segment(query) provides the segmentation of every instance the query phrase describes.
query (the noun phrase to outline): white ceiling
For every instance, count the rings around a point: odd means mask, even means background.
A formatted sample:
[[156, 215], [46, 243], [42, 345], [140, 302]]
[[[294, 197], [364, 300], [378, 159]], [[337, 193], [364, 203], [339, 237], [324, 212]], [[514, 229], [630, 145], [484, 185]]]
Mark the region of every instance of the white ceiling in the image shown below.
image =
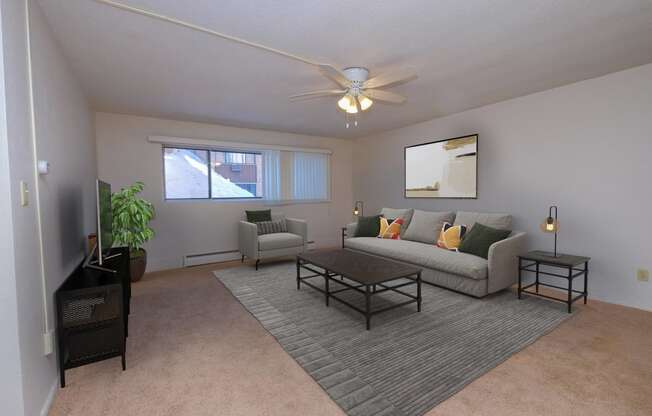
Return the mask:
[[364, 114], [358, 129], [344, 129], [344, 115], [336, 109], [336, 97], [297, 102], [289, 102], [288, 95], [335, 86], [314, 67], [273, 54], [102, 5], [90, 0], [39, 0], [42, 8], [72, 67], [97, 110], [327, 136], [359, 137], [652, 62], [652, 0], [431, 0], [393, 1], [297, 0], [191, 0], [122, 0], [127, 4], [143, 8], [340, 67], [366, 66], [372, 75], [397, 68], [411, 67], [419, 76], [418, 80], [389, 89], [409, 97], [404, 105], [377, 104]]

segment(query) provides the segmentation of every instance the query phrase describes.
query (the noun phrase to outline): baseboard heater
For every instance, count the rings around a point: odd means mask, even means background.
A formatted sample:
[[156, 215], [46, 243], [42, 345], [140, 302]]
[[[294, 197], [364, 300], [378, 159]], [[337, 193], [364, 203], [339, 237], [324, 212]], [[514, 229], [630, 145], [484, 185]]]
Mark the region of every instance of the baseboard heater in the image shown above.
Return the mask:
[[[189, 267], [213, 263], [225, 262], [228, 261], [238, 260], [242, 257], [238, 249], [233, 250], [221, 251], [183, 255], [183, 267]], [[314, 241], [308, 241], [308, 250], [312, 250], [316, 247]]]

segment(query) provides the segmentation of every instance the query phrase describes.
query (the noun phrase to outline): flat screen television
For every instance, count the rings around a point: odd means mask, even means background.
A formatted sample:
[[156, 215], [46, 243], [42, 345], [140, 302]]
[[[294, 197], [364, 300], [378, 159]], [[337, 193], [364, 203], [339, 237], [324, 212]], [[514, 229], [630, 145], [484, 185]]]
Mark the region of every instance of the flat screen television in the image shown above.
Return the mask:
[[97, 234], [96, 243], [94, 248], [86, 260], [85, 267], [89, 267], [109, 271], [101, 267], [105, 261], [109, 258], [108, 254], [113, 244], [112, 225], [113, 219], [111, 199], [111, 188], [110, 184], [98, 179], [96, 182], [96, 204]]
[[113, 243], [112, 228], [113, 217], [112, 213], [111, 194], [111, 185], [98, 179], [96, 189], [97, 223], [97, 250], [98, 264], [102, 266], [104, 254], [111, 248]]

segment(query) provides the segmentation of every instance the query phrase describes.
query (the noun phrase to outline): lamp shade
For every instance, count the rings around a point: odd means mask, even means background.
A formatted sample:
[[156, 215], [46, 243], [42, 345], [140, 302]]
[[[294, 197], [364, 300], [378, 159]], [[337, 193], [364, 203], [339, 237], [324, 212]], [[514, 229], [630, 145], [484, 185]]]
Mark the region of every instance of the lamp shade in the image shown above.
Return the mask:
[[348, 95], [344, 95], [337, 103], [340, 108], [345, 111], [347, 111], [352, 105], [352, 100], [350, 96]]
[[359, 99], [361, 110], [365, 111], [373, 105], [373, 101], [367, 97], [365, 96], [360, 96], [360, 101]]
[[362, 216], [363, 214], [363, 209], [364, 205], [363, 201], [356, 201], [354, 205], [353, 211], [353, 215], [356, 216]]
[[541, 223], [540, 227], [541, 231], [549, 233], [554, 233], [558, 231], [559, 229], [559, 221], [555, 219], [552, 217], [548, 217]]

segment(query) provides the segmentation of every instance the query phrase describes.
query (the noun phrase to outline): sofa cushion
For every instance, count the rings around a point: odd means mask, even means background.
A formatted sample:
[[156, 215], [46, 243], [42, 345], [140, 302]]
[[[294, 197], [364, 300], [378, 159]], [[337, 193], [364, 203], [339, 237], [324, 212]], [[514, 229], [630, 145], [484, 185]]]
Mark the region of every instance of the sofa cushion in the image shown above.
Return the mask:
[[285, 219], [279, 219], [281, 220], [263, 221], [255, 223], [257, 227], [258, 235], [261, 235], [275, 233], [283, 233], [287, 232], [287, 224]]
[[355, 237], [377, 237], [380, 231], [380, 214], [375, 216], [362, 216], [358, 218]]
[[496, 229], [505, 230], [511, 230], [512, 217], [510, 214], [494, 213], [486, 213], [472, 212], [458, 211], [455, 220], [454, 225], [467, 225], [467, 231], [470, 231], [476, 222]]
[[417, 210], [414, 210], [410, 223], [402, 238], [408, 240], [430, 244], [435, 244], [445, 221], [452, 223], [455, 215], [453, 212], [433, 212]]
[[264, 221], [272, 221], [271, 209], [265, 210], [245, 210], [247, 221], [253, 223]]
[[508, 237], [512, 231], [508, 230], [501, 230], [486, 226], [480, 223], [477, 223], [464, 237], [459, 247], [459, 251], [462, 252], [471, 254], [488, 259], [488, 252], [491, 245]]
[[478, 280], [486, 279], [488, 274], [488, 264], [487, 260], [473, 255], [445, 250], [435, 246], [407, 240], [394, 240], [363, 237], [346, 239], [344, 244], [347, 248], [381, 256], [423, 267], [442, 271]]
[[273, 250], [299, 246], [303, 245], [303, 240], [302, 236], [295, 234], [284, 232], [286, 233], [280, 233], [266, 234], [258, 236], [258, 240], [259, 250], [262, 251]]
[[403, 224], [401, 228], [400, 236], [402, 238], [410, 222], [413, 215], [414, 209], [400, 209], [388, 208], [386, 207], [382, 209], [380, 214], [389, 220], [394, 220], [398, 218], [403, 218]]
[[466, 233], [466, 225], [453, 225], [447, 222], [445, 222], [440, 233], [436, 245], [441, 248], [451, 250], [458, 250], [461, 242]]
[[380, 220], [380, 231], [377, 238], [399, 239], [403, 223], [403, 218], [398, 218], [389, 223], [388, 219], [381, 217]]

